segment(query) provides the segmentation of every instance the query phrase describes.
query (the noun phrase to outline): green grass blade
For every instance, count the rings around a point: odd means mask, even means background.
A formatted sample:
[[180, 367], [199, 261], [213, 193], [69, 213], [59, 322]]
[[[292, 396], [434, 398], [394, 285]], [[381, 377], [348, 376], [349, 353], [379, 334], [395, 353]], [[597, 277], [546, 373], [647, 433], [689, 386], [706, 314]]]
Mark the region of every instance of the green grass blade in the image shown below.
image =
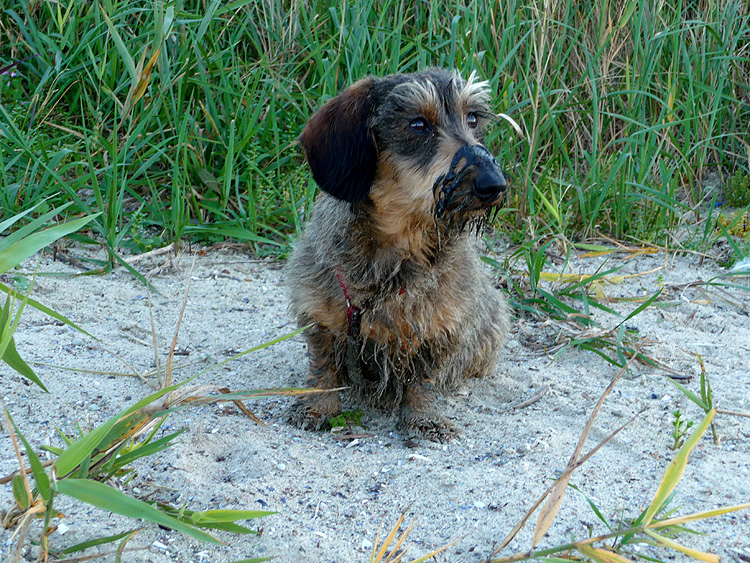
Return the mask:
[[[70, 202], [35, 218], [15, 231], [0, 239], [0, 251], [12, 246], [34, 232], [44, 227], [47, 222], [70, 206], [72, 202]], [[42, 202], [33, 207], [33, 209], [39, 206]]]
[[671, 539], [657, 534], [649, 529], [645, 529], [645, 533], [652, 537], [655, 541], [657, 545], [668, 547], [684, 553], [694, 559], [708, 563], [720, 563], [720, 557], [713, 554], [692, 549], [679, 544]]
[[5, 350], [2, 355], [2, 359], [6, 364], [26, 378], [33, 382], [46, 392], [50, 392], [48, 390], [33, 370], [23, 359], [18, 353], [15, 346], [14, 339], [11, 337]]
[[[39, 206], [43, 202], [40, 202], [27, 210], [12, 216], [5, 220], [0, 223], [0, 233], [2, 233], [8, 229], [22, 218], [31, 212]], [[0, 240], [0, 250], [9, 244], [6, 236], [6, 238]]]
[[17, 242], [11, 246], [0, 251], [0, 275], [21, 263], [22, 261], [64, 236], [70, 233], [75, 232], [94, 219], [96, 215], [90, 216], [60, 224], [32, 234]]
[[11, 322], [11, 304], [12, 300], [9, 295], [0, 311], [0, 358], [12, 368], [22, 375], [35, 383], [46, 392], [49, 392], [27, 363], [21, 358], [16, 349], [13, 335], [20, 321], [21, 314], [28, 299], [28, 296], [23, 296], [21, 305], [16, 313], [15, 317]]
[[17, 474], [13, 476], [11, 483], [11, 488], [13, 496], [19, 506], [24, 510], [28, 509], [30, 506], [30, 501], [22, 474]]
[[261, 532], [245, 527], [233, 522], [224, 522], [220, 523], [199, 523], [195, 524], [197, 527], [206, 529], [223, 531], [235, 534], [248, 535], [257, 535]]
[[122, 418], [127, 416], [144, 407], [157, 399], [192, 380], [192, 378], [160, 390], [143, 399], [132, 406], [122, 411], [69, 446], [65, 450], [54, 463], [57, 478], [62, 478], [69, 474], [85, 460], [109, 434]]
[[38, 490], [42, 499], [49, 502], [51, 498], [50, 480], [39, 458], [19, 429], [9, 412], [5, 409], [6, 417], [11, 420], [16, 433], [24, 445], [36, 484]]
[[101, 545], [118, 541], [142, 529], [143, 528], [137, 528], [132, 530], [111, 536], [96, 539], [84, 542], [71, 546], [60, 551], [58, 555], [66, 555]]
[[167, 515], [148, 503], [131, 497], [105, 484], [85, 479], [69, 479], [58, 480], [56, 487], [58, 492], [99, 508], [134, 519], [144, 519], [159, 525], [174, 529], [201, 541], [217, 544], [224, 544], [209, 534]]
[[232, 522], [239, 520], [243, 520], [260, 518], [275, 514], [277, 512], [267, 511], [233, 510], [225, 509], [217, 509], [203, 512], [197, 513], [199, 517], [193, 519], [195, 524], [200, 524], [204, 525], [213, 523]]
[[662, 289], [659, 289], [656, 293], [640, 305], [629, 314], [624, 319], [618, 326], [622, 326], [630, 319], [634, 317], [651, 305], [662, 293]]
[[574, 485], [569, 483], [568, 486], [583, 495], [590, 507], [601, 522], [602, 521], [609, 530], [612, 531], [612, 528], [609, 523], [596, 505], [581, 489]]
[[706, 403], [693, 392], [683, 385], [677, 381], [673, 379], [668, 377], [667, 379], [673, 383], [685, 396], [705, 411], [709, 407]]
[[28, 304], [51, 317], [79, 331], [96, 340], [100, 340], [63, 315], [47, 307], [41, 303], [29, 297], [29, 298], [7, 286], [4, 284], [0, 283], [0, 290], [16, 298], [26, 298]]
[[128, 452], [119, 456], [114, 460], [116, 467], [123, 467], [134, 461], [143, 457], [147, 457], [165, 449], [172, 445], [171, 442], [186, 430], [184, 429], [178, 431], [163, 437], [158, 440], [145, 444], [140, 444], [133, 448]]
[[105, 22], [119, 54], [128, 71], [132, 83], [135, 84], [138, 79], [138, 75], [135, 62], [124, 43], [122, 38], [114, 25], [102, 6], [99, 3], [99, 7], [105, 20]]

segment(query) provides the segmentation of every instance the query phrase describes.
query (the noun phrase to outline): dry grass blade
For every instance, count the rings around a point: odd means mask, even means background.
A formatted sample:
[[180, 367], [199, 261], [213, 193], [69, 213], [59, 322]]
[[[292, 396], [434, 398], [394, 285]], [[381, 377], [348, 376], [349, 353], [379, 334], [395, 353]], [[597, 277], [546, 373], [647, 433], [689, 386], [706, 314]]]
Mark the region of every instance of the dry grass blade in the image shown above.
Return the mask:
[[527, 400], [521, 401], [507, 408], [497, 411], [499, 415], [500, 414], [504, 413], [523, 409], [533, 404], [541, 399], [545, 395], [549, 388], [549, 385], [543, 385], [537, 393]]
[[720, 414], [724, 414], [728, 415], [735, 416], [750, 418], [750, 413], [741, 412], [722, 409], [716, 408], [716, 412]]
[[[14, 431], [9, 412], [3, 402], [0, 398], [0, 403], [3, 407], [6, 421], [6, 426], [18, 460], [20, 470], [13, 475], [20, 473], [24, 489], [27, 499], [27, 507], [22, 513], [21, 520], [21, 524], [8, 541], [12, 541], [14, 537], [18, 537], [17, 544], [10, 561], [14, 563], [20, 562], [23, 553], [22, 549], [32, 521], [35, 515], [45, 511], [47, 507], [43, 501], [35, 501], [27, 476], [27, 471], [24, 466], [21, 451]], [[8, 516], [12, 522], [15, 517], [11, 512]], [[8, 523], [2, 522], [4, 526]]]
[[500, 113], [496, 116], [502, 119], [509, 123], [522, 139], [526, 140], [528, 143], [528, 137], [524, 135], [524, 133], [521, 127], [516, 120], [515, 120], [510, 116], [504, 113]]
[[455, 544], [459, 540], [455, 540], [429, 553], [424, 556], [414, 560], [410, 563], [423, 563], [427, 561], [427, 560], [444, 551]]
[[171, 385], [172, 375], [172, 367], [180, 326], [183, 319], [191, 284], [192, 276], [194, 269], [196, 258], [194, 255], [190, 271], [189, 273], [182, 306], [175, 329], [173, 340], [168, 355], [165, 371], [165, 375], [163, 387], [168, 387]]
[[[681, 531], [684, 523], [710, 518], [750, 507], [750, 503], [729, 507], [725, 507], [658, 521], [653, 521], [654, 516], [666, 506], [667, 500], [683, 475], [690, 453], [695, 447], [712, 421], [715, 411], [710, 410], [701, 423], [685, 442], [676, 456], [666, 469], [660, 485], [648, 509], [631, 525], [612, 530], [610, 526], [610, 533], [535, 552], [531, 551], [492, 561], [497, 562], [509, 563], [533, 558], [537, 559], [563, 552], [577, 551], [582, 555], [598, 563], [628, 563], [628, 559], [618, 553], [623, 545], [643, 542], [659, 547], [677, 550], [695, 559], [709, 563], [719, 563], [719, 556], [686, 547], [676, 542], [670, 537], [673, 533]], [[595, 543], [602, 542], [614, 538], [622, 538], [617, 554], [610, 549], [595, 547]], [[667, 534], [657, 534], [655, 529], [666, 528]], [[583, 460], [576, 462], [576, 466], [580, 466]], [[550, 488], [548, 492], [559, 483]], [[591, 452], [584, 457], [589, 457]]]
[[[493, 553], [490, 558], [494, 556], [511, 542], [536, 510], [553, 490], [557, 481], [546, 490], [529, 510], [500, 545]], [[639, 411], [630, 419], [609, 435], [577, 461], [574, 469], [580, 467], [592, 457], [596, 452], [636, 419], [644, 411]], [[513, 558], [507, 558], [502, 561], [516, 560]]]
[[153, 314], [153, 308], [150, 296], [152, 295], [150, 289], [147, 293], [147, 300], [151, 327], [152, 343], [154, 352], [155, 370], [157, 378], [158, 388], [161, 388], [161, 363], [159, 358], [157, 337]]
[[408, 545], [403, 551], [399, 552], [401, 546], [405, 540], [411, 529], [413, 525], [413, 521], [398, 539], [396, 544], [391, 550], [384, 562], [385, 563], [397, 563], [401, 561], [403, 557], [409, 549]]
[[6, 421], [6, 425], [18, 462], [20, 469], [19, 471], [22, 477], [23, 484], [27, 495], [29, 505], [33, 505], [33, 496], [31, 490], [30, 484], [27, 477], [27, 472], [24, 465], [22, 456], [15, 433], [13, 429], [9, 413], [3, 401], [2, 403]]
[[627, 370], [632, 362], [636, 359], [639, 350], [636, 350], [624, 367], [617, 373], [603, 393], [591, 414], [572, 456], [564, 472], [555, 484], [550, 498], [542, 509], [538, 518], [535, 532], [532, 542], [533, 546], [537, 545], [550, 527], [556, 516], [563, 499], [573, 471], [578, 467], [578, 461], [591, 430], [604, 401], [620, 378]]
[[370, 558], [370, 563], [374, 563], [376, 554], [378, 548], [380, 535], [382, 531], [383, 523], [379, 526], [373, 546]]
[[124, 262], [131, 265], [139, 261], [171, 252], [175, 249], [174, 243], [170, 243], [170, 244], [164, 247], [156, 248], [150, 251], [128, 257], [123, 259]]
[[[239, 410], [254, 422], [262, 426], [267, 426], [266, 423], [261, 420], [250, 411], [241, 401], [237, 400], [231, 400]], [[223, 394], [230, 394], [233, 392], [225, 387], [221, 387], [218, 391]]]
[[633, 563], [632, 561], [615, 552], [599, 548], [584, 544], [576, 544], [576, 548], [581, 554], [586, 556], [599, 563]]
[[142, 547], [122, 548], [122, 547], [115, 550], [98, 553], [97, 554], [85, 555], [61, 559], [55, 559], [53, 563], [79, 563], [87, 561], [91, 561], [97, 559], [101, 559], [111, 555], [114, 555], [119, 558], [115, 561], [120, 561], [120, 556], [125, 552], [146, 551], [150, 549], [150, 546], [144, 546]]
[[[180, 387], [165, 395], [159, 399], [140, 409], [140, 413], [149, 417], [169, 409], [189, 404], [195, 406], [225, 401], [231, 401], [241, 406], [240, 401], [248, 398], [268, 396], [298, 396], [317, 393], [335, 392], [343, 390], [340, 388], [328, 390], [308, 389], [273, 389], [233, 392], [222, 386], [211, 384], [200, 384]], [[266, 425], [251, 413], [243, 404], [240, 410], [258, 424]]]
[[[369, 561], [372, 563], [400, 563], [409, 549], [409, 545], [401, 552], [398, 551], [412, 529], [413, 521], [400, 536], [396, 542], [395, 546], [391, 547], [400, 527], [403, 523], [405, 518], [405, 512], [403, 512], [393, 527], [389, 534], [383, 541], [382, 545], [378, 551], [380, 534], [382, 530], [382, 523], [379, 528], [371, 554]], [[455, 544], [457, 540], [456, 540], [439, 548], [421, 557], [410, 562], [411, 563], [423, 563], [438, 554]]]
[[651, 523], [650, 528], [654, 529], [664, 527], [681, 525], [685, 523], [709, 518], [740, 510], [742, 510], [750, 508], [750, 503], [744, 503], [746, 504], [737, 505], [730, 507], [724, 507], [696, 513], [684, 516], [666, 519]]
[[402, 513], [394, 526], [387, 537], [384, 539], [383, 544], [378, 552], [376, 557], [372, 563], [381, 563], [398, 531], [405, 518], [405, 513]]
[[[558, 481], [557, 481], [545, 491], [492, 554], [490, 559], [506, 547], [526, 524], [532, 515], [551, 492], [561, 489], [562, 493], [552, 505], [552, 498], [545, 507], [546, 511], [541, 512], [537, 526], [537, 536], [543, 514], [550, 522], [545, 522], [548, 528], [555, 516], [564, 495], [564, 490], [568, 483], [573, 470], [585, 463], [592, 456], [605, 444], [615, 436], [638, 416], [637, 414], [603, 440], [583, 457], [579, 459], [583, 446], [590, 431], [592, 423], [604, 400], [621, 376], [635, 359], [639, 351], [636, 351], [623, 368], [619, 371], [603, 394], [593, 412], [567, 467]], [[561, 486], [559, 485], [564, 478], [566, 483]]]
[[29, 515], [25, 515], [22, 524], [14, 535], [18, 534], [18, 539], [16, 547], [10, 560], [11, 563], [15, 563], [20, 562], [23, 554], [24, 541], [28, 533], [31, 524], [33, 520]]
[[668, 538], [659, 535], [649, 529], [645, 529], [644, 532], [653, 538], [658, 544], [672, 548], [685, 554], [695, 559], [709, 563], [720, 563], [720, 557], [714, 554], [703, 552], [688, 548]]

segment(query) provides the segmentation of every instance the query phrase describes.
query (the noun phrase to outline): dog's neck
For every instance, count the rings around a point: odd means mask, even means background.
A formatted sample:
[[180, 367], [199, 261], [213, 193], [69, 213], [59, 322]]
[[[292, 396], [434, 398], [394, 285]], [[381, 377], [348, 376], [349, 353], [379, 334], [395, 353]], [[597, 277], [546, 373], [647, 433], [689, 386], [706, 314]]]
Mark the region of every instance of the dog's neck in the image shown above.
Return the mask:
[[347, 236], [347, 264], [358, 264], [360, 269], [355, 276], [360, 279], [366, 279], [377, 285], [387, 284], [397, 290], [403, 287], [408, 290], [411, 277], [420, 277], [440, 266], [444, 256], [451, 252], [464, 236], [459, 232], [435, 221], [434, 217], [421, 212], [400, 213], [392, 208], [379, 209], [370, 199], [352, 205], [353, 219], [349, 226]]

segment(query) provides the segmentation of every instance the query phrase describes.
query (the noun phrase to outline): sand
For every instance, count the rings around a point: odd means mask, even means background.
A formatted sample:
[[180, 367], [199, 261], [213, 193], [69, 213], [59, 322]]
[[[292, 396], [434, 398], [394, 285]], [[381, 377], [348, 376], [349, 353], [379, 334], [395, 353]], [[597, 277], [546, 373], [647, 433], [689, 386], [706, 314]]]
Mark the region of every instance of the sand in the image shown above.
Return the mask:
[[[280, 396], [246, 403], [266, 425], [255, 424], [231, 404], [205, 405], [171, 414], [160, 433], [185, 429], [172, 448], [136, 464], [137, 476], [127, 484], [112, 482], [133, 496], [166, 501], [196, 510], [219, 508], [277, 511], [275, 515], [249, 522], [261, 535], [215, 534], [227, 544], [217, 547], [147, 523], [137, 523], [64, 497], [55, 506], [65, 514], [64, 525], [49, 538], [54, 549], [144, 526], [128, 545], [148, 548], [123, 555], [123, 561], [228, 561], [272, 555], [279, 561], [344, 562], [367, 561], [379, 526], [391, 527], [405, 510], [407, 522], [414, 521], [407, 561], [455, 540], [435, 561], [483, 561], [566, 466], [595, 403], [618, 370], [593, 353], [569, 348], [552, 354], [559, 327], [517, 320], [493, 377], [468, 382], [455, 394], [440, 400], [440, 409], [464, 431], [460, 439], [447, 445], [424, 441], [406, 444], [390, 414], [366, 409], [358, 432], [372, 435], [346, 441], [329, 432], [303, 432], [284, 421], [291, 399]], [[95, 340], [29, 307], [14, 337], [20, 354], [31, 363], [50, 391], [45, 393], [2, 364], [0, 374], [3, 400], [33, 447], [62, 444], [56, 429], [68, 434], [95, 426], [152, 392], [133, 372], [147, 373], [154, 365], [147, 288], [122, 267], [105, 276], [38, 276], [32, 296], [71, 319], [100, 340]], [[645, 298], [664, 288], [660, 302], [626, 322], [648, 342], [645, 352], [687, 379], [682, 382], [698, 393], [701, 356], [711, 380], [716, 407], [750, 413], [750, 292], [687, 287], [688, 282], [706, 281], [726, 272], [711, 259], [660, 254], [611, 257], [606, 267], [623, 266], [618, 275], [642, 274], [602, 288], [607, 298]], [[595, 503], [610, 524], [636, 516], [649, 504], [673, 455], [671, 435], [675, 409], [697, 424], [704, 414], [666, 378], [667, 370], [639, 364], [622, 377], [604, 404], [586, 446], [586, 451], [637, 412], [637, 419], [574, 473], [571, 481]], [[296, 327], [288, 315], [280, 263], [254, 260], [237, 249], [203, 249], [197, 252], [189, 296], [177, 343], [176, 363], [199, 362], [173, 373], [177, 382], [237, 353], [292, 331]], [[695, 449], [671, 506], [682, 514], [750, 501], [750, 418], [721, 414], [715, 420], [721, 444], [715, 446], [708, 432]], [[307, 360], [303, 339], [298, 336], [212, 370], [196, 381], [238, 390], [303, 386]], [[160, 362], [164, 364], [179, 316], [193, 258], [186, 254], [178, 261], [160, 255], [133, 263], [159, 290], [151, 296]], [[750, 556], [750, 510], [693, 524], [704, 536], [681, 536], [686, 545], [715, 552], [727, 560], [747, 561]], [[538, 547], [548, 547], [607, 531], [582, 494], [569, 489], [557, 519]], [[0, 436], [0, 476], [18, 468], [4, 422]], [[40, 273], [81, 273], [81, 263], [53, 261], [49, 253], [41, 258]], [[529, 550], [535, 518], [502, 554]], [[603, 263], [601, 258], [573, 260], [568, 271], [592, 273]], [[1, 530], [1, 560], [9, 557], [15, 545], [13, 530]], [[0, 509], [9, 510], [13, 501], [9, 484], [0, 488]], [[607, 305], [625, 314], [638, 306], [638, 302], [612, 301]], [[12, 275], [30, 278], [38, 260], [34, 258]], [[596, 311], [595, 318], [608, 329], [620, 320]], [[641, 554], [668, 554], [642, 545]], [[32, 560], [37, 550], [27, 542], [26, 557]], [[87, 255], [86, 248], [71, 247], [71, 255]], [[536, 397], [522, 409], [511, 408]], [[30, 530], [36, 541], [40, 524]]]

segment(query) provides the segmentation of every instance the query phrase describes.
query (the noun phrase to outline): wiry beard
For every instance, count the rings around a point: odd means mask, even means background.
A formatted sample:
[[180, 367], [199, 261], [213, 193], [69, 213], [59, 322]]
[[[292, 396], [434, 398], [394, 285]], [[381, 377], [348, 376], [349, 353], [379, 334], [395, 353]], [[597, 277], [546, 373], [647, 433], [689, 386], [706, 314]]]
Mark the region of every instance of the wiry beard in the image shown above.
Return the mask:
[[434, 219], [439, 232], [444, 236], [459, 235], [466, 231], [475, 231], [477, 237], [483, 232], [487, 225], [493, 222], [498, 212], [498, 206], [478, 205], [477, 200], [471, 193], [461, 193], [466, 190], [456, 190], [456, 185], [447, 184], [440, 188], [436, 183], [436, 189], [440, 189], [436, 199]]
[[474, 208], [467, 211], [463, 210], [459, 207], [440, 216], [435, 218], [436, 225], [439, 233], [444, 237], [457, 237], [466, 232], [473, 233], [478, 237], [485, 231], [488, 225], [492, 223], [497, 213], [497, 208], [485, 208], [478, 210]]
[[486, 157], [487, 152], [485, 148], [477, 145], [463, 147], [455, 154], [449, 171], [437, 179], [433, 187], [435, 202], [434, 218], [439, 230], [446, 234], [450, 232], [460, 234], [466, 230], [476, 231], [477, 236], [482, 232], [486, 225], [492, 221], [497, 212], [497, 205], [489, 206], [481, 203], [473, 192], [471, 185], [474, 179], [470, 177], [476, 161]]
[[[433, 187], [436, 202], [435, 207], [435, 215], [436, 221], [441, 219], [446, 214], [452, 206], [454, 200], [462, 194], [457, 194], [457, 190], [466, 185], [466, 178], [470, 171], [468, 155], [462, 153], [468, 153], [468, 147], [464, 147], [459, 151], [455, 155], [449, 171], [437, 179]], [[465, 206], [470, 199], [464, 195], [460, 206]], [[450, 210], [454, 214], [456, 210]]]

